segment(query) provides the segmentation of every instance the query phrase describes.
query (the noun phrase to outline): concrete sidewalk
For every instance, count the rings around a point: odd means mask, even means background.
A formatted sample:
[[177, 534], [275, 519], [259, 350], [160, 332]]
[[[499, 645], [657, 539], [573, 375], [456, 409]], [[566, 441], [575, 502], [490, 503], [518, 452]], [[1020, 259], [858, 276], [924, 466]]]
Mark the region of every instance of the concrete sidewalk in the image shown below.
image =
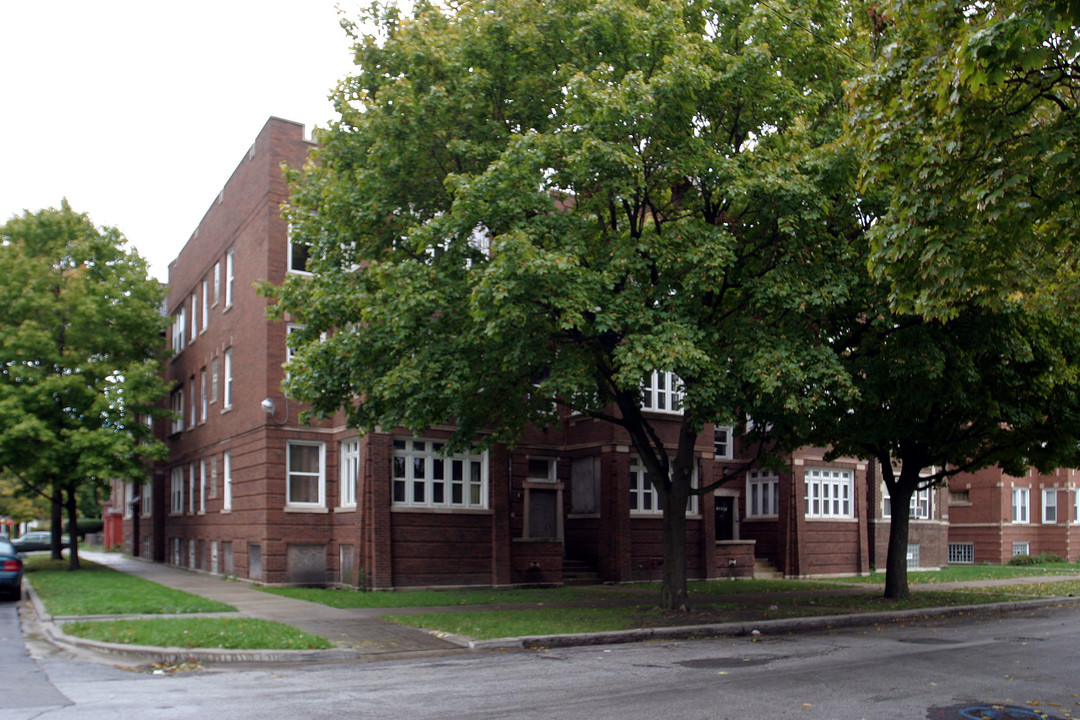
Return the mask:
[[[865, 612], [767, 620], [759, 619], [698, 625], [639, 629], [611, 632], [542, 636], [481, 641], [434, 633], [377, 619], [382, 615], [484, 608], [479, 606], [445, 608], [341, 609], [260, 591], [247, 583], [108, 553], [80, 551], [85, 559], [162, 585], [233, 605], [241, 616], [277, 621], [324, 637], [337, 645], [337, 649], [302, 651], [278, 650], [232, 650], [189, 648], [162, 648], [97, 642], [69, 636], [62, 629], [62, 621], [76, 618], [50, 618], [32, 590], [28, 595], [45, 636], [56, 645], [76, 652], [102, 654], [112, 661], [119, 657], [134, 664], [147, 663], [178, 664], [191, 660], [206, 663], [245, 662], [322, 662], [387, 660], [442, 655], [480, 650], [601, 644], [659, 639], [677, 639], [800, 632], [829, 628], [895, 622], [935, 616], [993, 612], [1077, 602], [1076, 597], [884, 612]], [[1037, 576], [970, 582], [911, 585], [912, 592], [1080, 579], [1076, 576], [1064, 577]], [[866, 592], [868, 585], [837, 585], [836, 590], [794, 591], [799, 596], [824, 598]], [[605, 604], [639, 604], [643, 588], [605, 588], [619, 591], [620, 598], [606, 598]], [[774, 599], [787, 593], [770, 594]]]
[[277, 621], [326, 638], [338, 646], [337, 650], [303, 651], [185, 649], [146, 648], [93, 642], [65, 635], [57, 622], [68, 618], [50, 618], [31, 591], [31, 600], [47, 636], [61, 646], [75, 646], [96, 652], [166, 663], [195, 659], [205, 662], [233, 662], [369, 660], [393, 659], [468, 651], [462, 645], [415, 628], [378, 620], [376, 615], [387, 614], [387, 610], [341, 609], [260, 591], [245, 582], [228, 580], [212, 575], [193, 572], [161, 564], [137, 560], [114, 553], [80, 551], [80, 558], [172, 588], [222, 602], [237, 608], [240, 616]]

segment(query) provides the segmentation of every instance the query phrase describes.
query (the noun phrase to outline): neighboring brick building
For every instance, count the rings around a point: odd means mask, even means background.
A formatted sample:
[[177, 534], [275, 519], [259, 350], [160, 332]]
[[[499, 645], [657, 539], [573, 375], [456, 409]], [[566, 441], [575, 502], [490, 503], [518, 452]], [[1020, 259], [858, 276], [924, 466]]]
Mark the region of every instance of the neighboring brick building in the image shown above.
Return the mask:
[[[943, 568], [948, 562], [947, 544], [949, 519], [946, 488], [938, 487], [919, 491], [912, 496], [909, 507], [909, 533], [907, 550], [908, 568], [914, 570], [931, 570]], [[868, 499], [871, 563], [878, 571], [885, 571], [891, 522], [891, 501], [883, 480], [879, 465], [871, 462], [870, 478], [867, 485]]]
[[[299, 424], [297, 406], [281, 395], [289, 322], [269, 322], [257, 282], [281, 283], [288, 273], [304, 273], [306, 253], [291, 246], [279, 206], [288, 198], [280, 165], [301, 166], [311, 149], [300, 125], [271, 117], [170, 268], [167, 310], [173, 320], [167, 376], [175, 385], [169, 401], [180, 419], [157, 428], [169, 447], [170, 459], [155, 468], [152, 487], [115, 487], [113, 526], [123, 507], [124, 551], [183, 567], [273, 583], [364, 585], [371, 588], [558, 583], [580, 575], [611, 581], [658, 579], [662, 555], [660, 507], [624, 431], [608, 423], [567, 413], [557, 429], [527, 431], [516, 447], [443, 457], [439, 451], [451, 428], [438, 426], [418, 437], [402, 429], [359, 437], [338, 418], [311, 425]], [[753, 574], [755, 558], [768, 559], [786, 575], [840, 575], [869, 571], [866, 463], [850, 461], [824, 462], [821, 451], [797, 452], [785, 473], [756, 472], [741, 481], [694, 500], [688, 516], [687, 559], [690, 578], [712, 578]], [[698, 480], [703, 485], [740, 460], [730, 428], [707, 428], [697, 442]], [[666, 424], [656, 409], [659, 432], [675, 444], [675, 423]], [[650, 393], [673, 393], [671, 379], [660, 385], [653, 376]]]
[[1080, 471], [1073, 469], [1059, 469], [1048, 475], [1041, 475], [1033, 468], [1023, 477], [1010, 477], [999, 468], [994, 467], [954, 477], [949, 482], [949, 516], [948, 559], [950, 563], [1007, 563], [1014, 555], [1053, 553], [1073, 562], [1080, 560]]

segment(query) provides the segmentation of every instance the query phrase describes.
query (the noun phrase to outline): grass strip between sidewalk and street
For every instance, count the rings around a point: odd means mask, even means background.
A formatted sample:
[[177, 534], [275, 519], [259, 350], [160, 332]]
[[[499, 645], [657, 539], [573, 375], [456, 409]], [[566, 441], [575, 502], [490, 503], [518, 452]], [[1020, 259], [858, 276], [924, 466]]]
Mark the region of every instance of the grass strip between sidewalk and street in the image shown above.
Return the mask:
[[235, 608], [223, 603], [167, 587], [84, 560], [80, 569], [75, 571], [67, 570], [67, 560], [55, 561], [41, 554], [26, 558], [26, 577], [50, 614], [57, 616], [140, 614], [177, 614], [223, 612], [235, 612]]
[[[999, 565], [983, 563], [966, 565], [953, 565], [934, 571], [908, 571], [908, 581], [910, 585], [917, 585], [971, 581], [1006, 579], [1020, 577], [1066, 575], [1080, 575], [1080, 563], [1045, 563], [1037, 565]], [[885, 572], [878, 572], [868, 576], [836, 578], [833, 582], [850, 583], [885, 584]]]
[[113, 620], [88, 622], [80, 621], [63, 624], [63, 631], [70, 635], [105, 642], [166, 647], [230, 649], [325, 649], [336, 647], [326, 639], [278, 622], [248, 618], [163, 618], [147, 620]]

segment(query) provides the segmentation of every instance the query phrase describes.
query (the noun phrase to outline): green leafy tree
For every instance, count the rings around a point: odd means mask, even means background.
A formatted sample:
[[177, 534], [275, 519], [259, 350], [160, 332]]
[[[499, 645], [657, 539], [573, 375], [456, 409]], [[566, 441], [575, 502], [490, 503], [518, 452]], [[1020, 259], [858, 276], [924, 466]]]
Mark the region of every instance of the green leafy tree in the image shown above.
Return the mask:
[[1074, 309], [1080, 297], [1076, 276], [1080, 253], [1080, 4], [1073, 0], [1013, 0], [984, 2], [922, 0], [889, 3], [874, 8], [880, 58], [852, 95], [854, 130], [865, 146], [864, 188], [886, 194], [887, 210], [871, 230], [874, 267], [879, 276], [894, 285], [893, 306], [945, 318], [970, 300], [999, 307], [1014, 299], [1062, 301]]
[[[408, 18], [394, 8], [375, 7], [366, 21], [376, 34], [356, 36], [357, 73], [341, 82], [336, 98], [340, 119], [318, 135], [321, 148], [306, 171], [291, 173], [293, 242], [309, 245], [311, 277], [291, 278], [276, 292], [276, 311], [306, 324], [290, 367], [289, 392], [325, 414], [344, 408], [354, 426], [422, 430], [438, 423], [455, 423], [448, 448], [517, 441], [525, 425], [557, 422], [558, 405], [623, 427], [655, 485], [664, 509], [663, 608], [686, 608], [685, 511], [690, 494], [709, 492], [717, 483], [692, 488], [694, 444], [704, 424], [752, 414], [763, 429], [773, 407], [808, 411], [826, 388], [843, 393], [844, 374], [828, 348], [814, 337], [812, 321], [845, 290], [846, 274], [835, 253], [861, 231], [851, 200], [854, 164], [838, 145], [844, 81], [852, 75], [857, 39], [844, 24], [845, 7], [832, 1], [758, 4], [744, 1], [490, 0], [456, 3], [451, 11], [420, 2]], [[680, 377], [685, 396], [674, 434], [642, 407], [642, 381], [658, 370]]]
[[[146, 419], [168, 413], [157, 405], [166, 392], [161, 373], [164, 289], [148, 275], [146, 262], [133, 251], [126, 250], [124, 237], [114, 228], [96, 228], [86, 215], [74, 212], [65, 201], [60, 207], [14, 217], [0, 228], [0, 341], [3, 361], [0, 367], [0, 467], [52, 498], [53, 555], [60, 558], [60, 506], [66, 507], [70, 526], [76, 526], [79, 491], [117, 479], [140, 482], [146, 479], [145, 459], [164, 457], [165, 447], [154, 439]], [[79, 566], [73, 533], [69, 556], [72, 569]]]
[[818, 407], [814, 413], [794, 420], [808, 423], [807, 436], [817, 444], [831, 446], [831, 454], [860, 457], [878, 462], [891, 500], [890, 532], [886, 563], [885, 597], [899, 598], [908, 596], [907, 564], [910, 500], [916, 491], [942, 485], [953, 475], [995, 465], [1016, 476], [1025, 475], [1032, 464], [1045, 471], [1059, 466], [1076, 466], [1080, 458], [1080, 324], [1014, 301], [994, 310], [977, 304], [954, 309], [952, 318], [942, 321], [893, 312], [885, 287], [866, 278], [848, 305], [838, 307], [834, 322], [822, 323], [857, 392]]
[[[49, 498], [38, 493], [24, 484], [21, 479], [9, 473], [3, 472], [0, 476], [0, 518], [8, 518], [17, 524], [43, 518], [49, 515]], [[4, 528], [0, 528], [1, 532], [9, 532]]]

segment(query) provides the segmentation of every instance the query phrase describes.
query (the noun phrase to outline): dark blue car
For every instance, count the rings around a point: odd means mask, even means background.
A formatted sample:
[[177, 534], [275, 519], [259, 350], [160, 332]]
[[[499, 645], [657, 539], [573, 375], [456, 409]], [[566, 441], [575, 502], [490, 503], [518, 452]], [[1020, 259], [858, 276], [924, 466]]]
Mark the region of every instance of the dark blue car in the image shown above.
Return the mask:
[[21, 599], [21, 584], [23, 572], [23, 561], [11, 542], [6, 539], [0, 539], [0, 591], [15, 600]]

